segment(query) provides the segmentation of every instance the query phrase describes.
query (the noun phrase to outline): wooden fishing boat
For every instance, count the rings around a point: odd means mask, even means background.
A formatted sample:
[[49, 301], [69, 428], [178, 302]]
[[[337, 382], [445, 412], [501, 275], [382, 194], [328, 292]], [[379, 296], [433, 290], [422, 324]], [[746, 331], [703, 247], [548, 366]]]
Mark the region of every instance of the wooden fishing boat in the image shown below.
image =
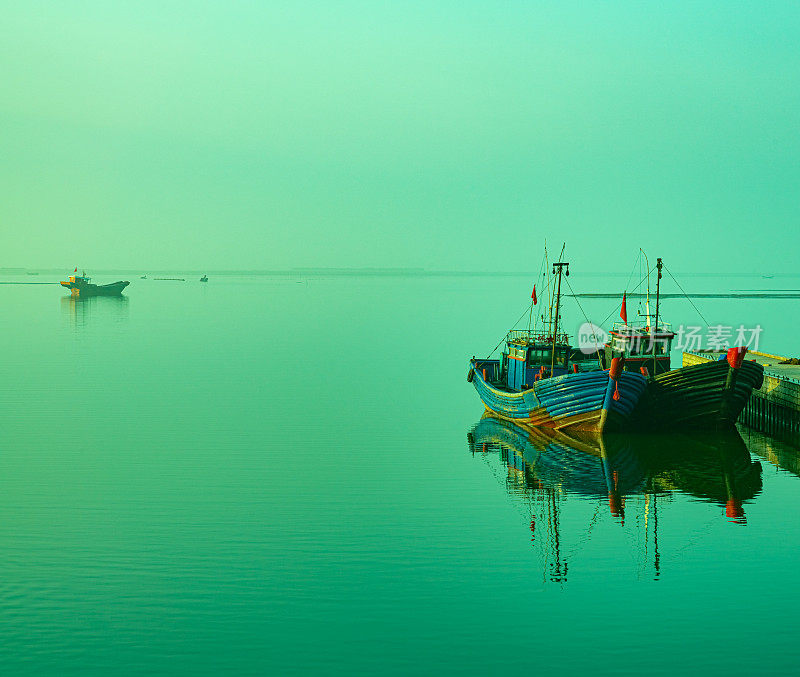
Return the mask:
[[71, 296], [83, 298], [93, 296], [117, 296], [121, 295], [123, 290], [130, 284], [128, 281], [118, 281], [113, 283], [102, 285], [98, 285], [91, 283], [91, 278], [84, 275], [80, 276], [74, 274], [69, 276], [68, 281], [61, 281], [60, 284], [71, 291]]
[[636, 423], [644, 427], [681, 428], [687, 427], [716, 428], [733, 426], [754, 389], [759, 389], [763, 382], [763, 367], [755, 362], [744, 360], [748, 348], [743, 346], [730, 348], [718, 361], [671, 369], [670, 360], [671, 343], [675, 335], [666, 324], [659, 324], [659, 297], [663, 263], [659, 257], [656, 268], [658, 272], [654, 323], [651, 317], [648, 292], [646, 320], [644, 324], [628, 323], [625, 309], [621, 313], [624, 323], [615, 325], [605, 346], [605, 361], [623, 358], [624, 369], [639, 372], [648, 378], [647, 392], [636, 413]]
[[505, 348], [500, 359], [470, 359], [468, 376], [488, 411], [500, 418], [529, 426], [540, 426], [562, 430], [578, 430], [598, 432], [623, 428], [632, 415], [646, 389], [646, 379], [641, 373], [623, 371], [623, 359], [614, 359], [607, 370], [582, 371], [570, 363], [571, 348], [567, 335], [558, 333], [558, 324], [562, 270], [568, 275], [568, 263], [558, 262], [553, 265], [558, 287], [555, 298], [555, 312], [551, 317], [549, 334], [514, 329], [505, 336]]

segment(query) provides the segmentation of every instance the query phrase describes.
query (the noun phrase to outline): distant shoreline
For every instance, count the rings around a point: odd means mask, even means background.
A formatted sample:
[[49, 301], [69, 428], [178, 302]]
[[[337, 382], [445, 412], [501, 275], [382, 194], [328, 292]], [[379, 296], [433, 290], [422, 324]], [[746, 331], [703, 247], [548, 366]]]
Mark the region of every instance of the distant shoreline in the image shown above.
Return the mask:
[[[205, 274], [212, 276], [312, 277], [322, 276], [327, 277], [526, 277], [532, 279], [538, 277], [538, 271], [473, 271], [429, 270], [422, 268], [298, 268], [274, 270], [269, 269], [243, 270], [230, 269], [222, 270], [200, 269], [195, 270], [177, 269], [101, 269], [86, 267], [92, 275], [115, 275], [140, 277], [142, 274], [164, 276], [199, 276]], [[44, 268], [9, 268], [0, 268], [0, 277], [13, 277], [27, 275], [33, 272], [45, 275], [62, 276], [67, 274], [64, 269]], [[762, 278], [761, 273], [741, 273], [675, 272], [680, 278]], [[583, 271], [575, 271], [582, 277], [628, 278], [630, 274], [621, 272]], [[800, 278], [800, 273], [776, 274], [772, 278]]]

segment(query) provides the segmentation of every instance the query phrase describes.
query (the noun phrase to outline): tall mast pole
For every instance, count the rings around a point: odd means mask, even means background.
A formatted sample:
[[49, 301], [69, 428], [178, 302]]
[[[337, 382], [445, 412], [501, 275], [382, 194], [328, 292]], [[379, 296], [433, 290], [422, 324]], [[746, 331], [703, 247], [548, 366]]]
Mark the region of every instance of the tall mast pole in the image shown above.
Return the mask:
[[655, 332], [658, 332], [659, 309], [660, 280], [662, 276], [662, 270], [663, 264], [661, 258], [657, 258], [657, 281], [656, 300], [655, 323], [655, 327], [651, 329], [651, 340], [653, 344], [652, 348], [653, 352], [653, 376], [655, 376], [657, 372], [656, 349]]
[[569, 264], [565, 262], [553, 262], [553, 273], [558, 275], [558, 281], [555, 308], [555, 313], [553, 319], [552, 353], [551, 362], [551, 368], [550, 377], [554, 375], [557, 336], [558, 334], [558, 325], [562, 269], [565, 269], [567, 276], [569, 273]]
[[643, 249], [640, 248], [640, 253], [644, 256], [646, 264], [647, 285], [646, 308], [646, 317], [647, 323], [648, 329], [651, 324], [650, 301], [650, 276], [649, 261], [646, 254]]

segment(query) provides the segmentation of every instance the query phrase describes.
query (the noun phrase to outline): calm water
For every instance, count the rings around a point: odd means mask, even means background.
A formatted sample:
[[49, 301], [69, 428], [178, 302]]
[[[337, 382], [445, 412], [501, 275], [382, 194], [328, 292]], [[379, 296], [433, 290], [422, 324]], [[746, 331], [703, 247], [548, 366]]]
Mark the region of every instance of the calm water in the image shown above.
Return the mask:
[[[625, 439], [605, 453], [619, 494], [609, 498], [601, 453], [579, 452], [524, 465], [525, 449], [476, 429], [483, 407], [465, 379], [467, 357], [488, 352], [521, 313], [530, 296], [529, 281], [521, 278], [289, 278], [213, 276], [208, 284], [135, 280], [122, 299], [98, 298], [76, 303], [51, 285], [0, 285], [4, 315], [0, 445], [0, 669], [6, 674], [478, 674], [531, 671], [548, 674], [777, 674], [794, 669], [800, 653], [797, 640], [800, 463], [794, 448], [744, 431], [740, 440]], [[796, 351], [794, 301], [704, 300], [700, 308], [710, 322], [763, 324], [762, 349], [779, 353]], [[693, 291], [800, 287], [798, 280], [695, 278], [682, 283]], [[621, 281], [572, 274], [575, 291], [615, 290]], [[687, 301], [670, 301], [663, 311], [668, 321], [700, 323]], [[581, 302], [592, 321], [615, 315], [612, 301]], [[570, 303], [563, 313], [571, 333], [584, 318]], [[731, 495], [742, 507], [726, 515]]]

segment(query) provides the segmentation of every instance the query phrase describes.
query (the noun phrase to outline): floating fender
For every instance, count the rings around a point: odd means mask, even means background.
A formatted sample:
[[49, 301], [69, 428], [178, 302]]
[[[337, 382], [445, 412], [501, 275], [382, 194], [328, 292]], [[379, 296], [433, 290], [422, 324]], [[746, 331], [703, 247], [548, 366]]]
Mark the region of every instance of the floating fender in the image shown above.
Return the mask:
[[468, 373], [467, 377], [467, 381], [470, 383], [474, 382], [473, 381], [475, 372], [474, 368], [471, 368]]
[[614, 357], [611, 362], [611, 366], [609, 372], [609, 377], [613, 380], [618, 381], [623, 368], [624, 360], [620, 357]]

